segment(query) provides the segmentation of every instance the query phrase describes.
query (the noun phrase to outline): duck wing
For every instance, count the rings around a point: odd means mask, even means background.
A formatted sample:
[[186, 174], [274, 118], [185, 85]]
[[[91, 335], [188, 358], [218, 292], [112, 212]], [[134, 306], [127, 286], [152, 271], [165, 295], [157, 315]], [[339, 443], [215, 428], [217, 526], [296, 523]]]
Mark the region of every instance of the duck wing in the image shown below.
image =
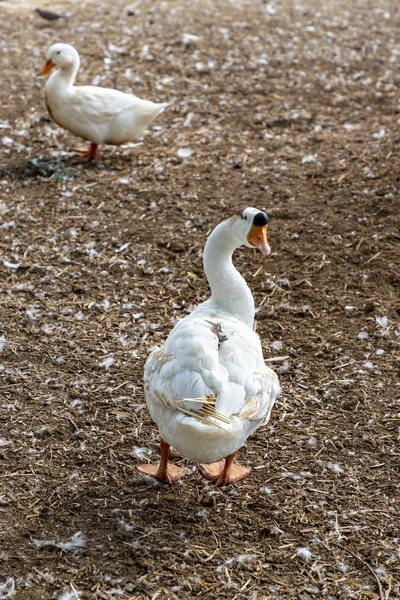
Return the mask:
[[237, 319], [221, 319], [193, 314], [178, 323], [171, 333], [164, 347], [153, 352], [147, 361], [145, 368], [145, 382], [147, 392], [154, 401], [168, 407], [196, 417], [206, 418], [212, 416], [218, 420], [227, 422], [234, 414], [240, 418], [259, 420], [272, 409], [279, 387], [277, 376], [264, 365], [260, 341], [257, 335]]
[[125, 111], [134, 111], [145, 116], [154, 113], [157, 107], [162, 106], [151, 101], [143, 100], [133, 95], [109, 88], [101, 88], [93, 86], [77, 86], [68, 100], [70, 104], [70, 110], [75, 112], [80, 116], [96, 124], [104, 124], [111, 121]]

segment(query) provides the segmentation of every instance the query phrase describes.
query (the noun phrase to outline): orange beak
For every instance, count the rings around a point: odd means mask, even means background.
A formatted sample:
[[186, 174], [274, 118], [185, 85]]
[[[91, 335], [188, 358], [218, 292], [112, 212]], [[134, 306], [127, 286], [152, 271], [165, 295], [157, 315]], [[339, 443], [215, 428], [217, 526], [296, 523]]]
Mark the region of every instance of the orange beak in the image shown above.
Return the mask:
[[40, 72], [40, 76], [43, 76], [49, 73], [55, 65], [54, 64], [50, 58], [42, 68]]
[[253, 224], [247, 236], [248, 241], [252, 246], [258, 248], [264, 255], [269, 255], [271, 250], [267, 238], [267, 231], [268, 225], [260, 226], [256, 226]]

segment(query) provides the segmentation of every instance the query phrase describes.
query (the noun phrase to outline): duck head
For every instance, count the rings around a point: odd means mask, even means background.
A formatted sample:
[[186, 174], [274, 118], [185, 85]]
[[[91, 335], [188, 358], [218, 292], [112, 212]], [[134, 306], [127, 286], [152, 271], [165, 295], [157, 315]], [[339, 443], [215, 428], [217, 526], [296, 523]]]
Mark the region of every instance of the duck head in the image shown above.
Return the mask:
[[240, 239], [242, 245], [259, 249], [264, 255], [269, 255], [271, 250], [267, 239], [268, 217], [266, 213], [258, 209], [252, 207], [248, 207], [231, 217], [232, 221], [232, 228], [235, 233]]
[[65, 69], [69, 70], [73, 68], [78, 69], [80, 60], [78, 53], [74, 47], [68, 44], [56, 43], [50, 47], [47, 53], [47, 61], [40, 72], [40, 76], [43, 76], [47, 74], [54, 68]]

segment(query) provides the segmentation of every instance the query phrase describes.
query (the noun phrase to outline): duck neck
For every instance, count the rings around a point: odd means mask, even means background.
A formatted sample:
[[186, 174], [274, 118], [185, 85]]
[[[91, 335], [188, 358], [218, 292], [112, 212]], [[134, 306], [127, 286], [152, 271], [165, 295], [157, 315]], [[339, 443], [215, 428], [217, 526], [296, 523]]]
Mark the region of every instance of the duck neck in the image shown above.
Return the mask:
[[215, 227], [206, 243], [203, 256], [204, 270], [212, 292], [210, 302], [228, 312], [253, 329], [254, 320], [254, 301], [251, 292], [244, 279], [233, 264], [232, 257], [233, 251], [240, 246], [234, 238], [228, 220]]
[[60, 68], [53, 72], [48, 80], [46, 87], [49, 88], [56, 86], [58, 90], [71, 88], [74, 84], [79, 68], [79, 61], [75, 60], [72, 64], [64, 66], [63, 68]]

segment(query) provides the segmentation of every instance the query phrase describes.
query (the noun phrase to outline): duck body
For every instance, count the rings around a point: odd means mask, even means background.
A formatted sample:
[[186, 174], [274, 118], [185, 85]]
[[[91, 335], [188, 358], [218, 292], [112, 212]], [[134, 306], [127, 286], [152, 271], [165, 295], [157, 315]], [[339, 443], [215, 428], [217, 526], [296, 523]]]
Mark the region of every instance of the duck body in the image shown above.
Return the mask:
[[85, 140], [98, 144], [122, 145], [140, 137], [151, 123], [165, 108], [168, 104], [164, 103], [157, 104], [151, 101], [142, 100], [131, 94], [127, 94], [110, 88], [100, 88], [92, 86], [80, 86], [66, 85], [61, 71], [56, 71], [50, 77], [46, 84], [45, 93], [46, 106], [51, 117], [58, 125]]
[[[163, 347], [152, 352], [145, 365], [145, 383], [146, 399], [151, 416], [157, 424], [162, 438], [176, 449], [185, 457], [197, 463], [212, 463], [238, 451], [253, 432], [269, 420], [274, 402], [280, 388], [277, 375], [264, 364], [260, 339], [246, 324], [207, 301], [175, 326]], [[211, 414], [202, 415], [202, 402], [190, 402], [190, 398], [208, 398], [216, 397], [215, 409], [227, 417], [228, 422], [213, 418]], [[182, 408], [194, 413], [193, 417], [183, 412]], [[196, 413], [204, 417], [207, 423], [197, 417]]]
[[[264, 362], [260, 337], [253, 331], [254, 315], [254, 301], [247, 284], [232, 263], [232, 252], [243, 243], [243, 233], [249, 230], [251, 224], [238, 223], [242, 216], [235, 216], [220, 224], [208, 238], [203, 257], [205, 271], [212, 291], [212, 296], [174, 326], [163, 347], [153, 351], [146, 362], [144, 374], [146, 400], [152, 419], [156, 422], [163, 440], [174, 447], [185, 457], [197, 463], [213, 463], [234, 454], [257, 428], [268, 422], [276, 398], [280, 390], [278, 377]], [[244, 212], [246, 219], [253, 220], [261, 212], [249, 207]], [[252, 225], [250, 229], [258, 235], [261, 227]], [[270, 252], [266, 242], [260, 242], [263, 251]]]
[[74, 86], [75, 79], [79, 69], [80, 61], [78, 52], [71, 46], [67, 44], [55, 44], [49, 49], [47, 62], [40, 75], [45, 75], [56, 66], [45, 85], [45, 98], [46, 106], [51, 117], [57, 124], [75, 135], [96, 145], [101, 144], [121, 145], [137, 139], [141, 136], [154, 119], [165, 109], [168, 103], [155, 103], [114, 89], [91, 86]]

